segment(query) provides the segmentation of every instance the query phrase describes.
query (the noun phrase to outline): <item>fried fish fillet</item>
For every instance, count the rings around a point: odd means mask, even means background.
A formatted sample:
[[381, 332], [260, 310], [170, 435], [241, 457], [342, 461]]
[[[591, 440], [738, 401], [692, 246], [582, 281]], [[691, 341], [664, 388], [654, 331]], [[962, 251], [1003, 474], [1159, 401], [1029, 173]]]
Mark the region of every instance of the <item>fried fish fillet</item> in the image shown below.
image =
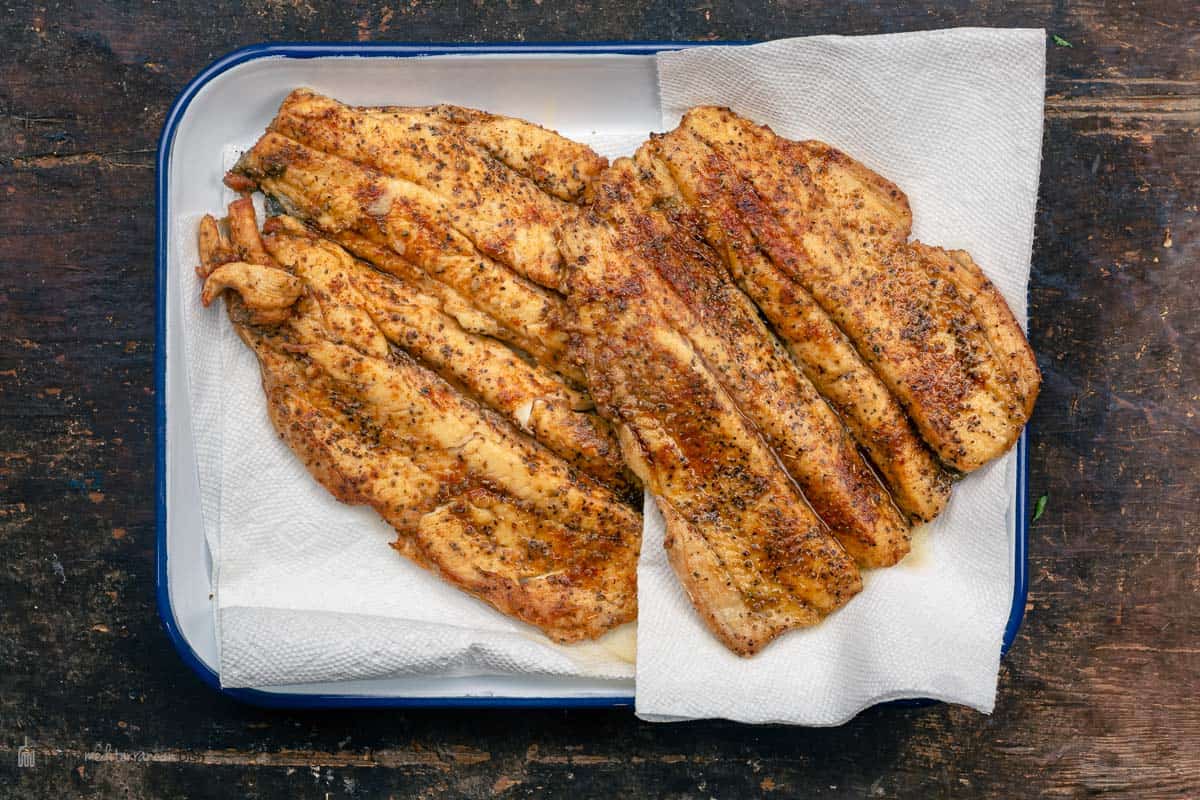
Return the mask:
[[609, 164], [589, 147], [534, 124], [520, 119], [495, 115], [474, 109], [442, 105], [431, 108], [431, 113], [446, 121], [457, 125], [462, 133], [508, 167], [533, 181], [544, 191], [563, 200], [575, 202], [581, 198], [587, 187]]
[[320, 483], [343, 502], [372, 505], [399, 532], [396, 549], [454, 584], [563, 642], [591, 638], [636, 616], [636, 568], [641, 519], [609, 490], [576, 472], [567, 463], [469, 399], [400, 350], [384, 349], [364, 318], [333, 301], [318, 267], [305, 266], [294, 277], [304, 283], [304, 293], [273, 292], [266, 310], [291, 312], [269, 324], [256, 324], [241, 297], [242, 288], [285, 282], [273, 273], [293, 274], [267, 252], [272, 245], [283, 255], [282, 245], [259, 240], [249, 199], [230, 205], [232, 242], [225, 240], [211, 216], [201, 223], [202, 274], [212, 281], [223, 265], [236, 262], [250, 265], [212, 283], [209, 294], [224, 292], [236, 330], [259, 357], [270, 420]]
[[[731, 275], [771, 325], [820, 394], [830, 403], [877, 469], [900, 509], [917, 520], [930, 521], [942, 511], [949, 497], [952, 482], [909, 419], [899, 402], [810, 293], [775, 265], [759, 245], [752, 230], [739, 216], [739, 208], [757, 209], [762, 203], [736, 175], [735, 168], [684, 127], [648, 143], [647, 148], [668, 167], [686, 203], [702, 215], [706, 240], [722, 255]], [[879, 229], [908, 231], [908, 208], [890, 190], [852, 172], [843, 182], [832, 179], [830, 167], [821, 173], [837, 197], [851, 198], [856, 190], [875, 199], [864, 203], [876, 208]]]
[[[297, 89], [285, 99], [268, 130], [309, 146], [421, 186], [453, 229], [469, 239], [479, 251], [538, 284], [556, 290], [561, 288], [561, 259], [553, 229], [576, 210], [477, 145], [464, 131], [434, 110], [419, 108], [353, 108], [305, 89]], [[516, 141], [502, 148], [511, 161], [520, 160]]]
[[493, 409], [567, 461], [624, 496], [634, 489], [609, 424], [595, 413], [587, 395], [571, 388], [555, 373], [523, 360], [499, 342], [464, 330], [455, 319], [441, 311], [437, 299], [420, 293], [404, 282], [374, 270], [354, 258], [335, 243], [316, 236], [295, 219], [276, 216], [264, 225], [266, 249], [274, 259], [303, 279], [323, 313], [326, 329], [333, 341], [350, 345], [367, 355], [387, 357], [390, 341], [469, 395]]
[[[921, 257], [924, 268], [934, 280], [951, 284], [980, 324], [994, 355], [1001, 363], [1017, 396], [1022, 399], [1026, 415], [1031, 414], [1040, 388], [1040, 376], [1035, 357], [1024, 334], [1000, 293], [965, 250], [945, 250], [914, 241], [909, 244]], [[832, 212], [852, 221], [857, 235], [888, 238], [901, 243], [907, 243], [911, 234], [912, 221], [907, 199], [899, 188], [840, 151], [822, 142], [791, 143], [801, 154], [815, 183]]]
[[451, 286], [429, 277], [418, 265], [399, 256], [384, 244], [379, 244], [352, 231], [344, 231], [328, 236], [350, 253], [381, 271], [397, 278], [423, 295], [436, 300], [441, 311], [454, 318], [463, 329], [472, 333], [490, 337], [520, 347], [520, 339], [495, 319], [475, 306], [470, 298]]
[[[906, 242], [911, 235], [912, 215], [907, 198], [898, 186], [837, 149], [819, 141], [785, 142], [780, 139], [782, 146], [793, 149], [803, 159], [811, 180], [833, 212], [853, 223], [861, 234], [892, 238], [899, 242]], [[706, 109], [697, 109], [698, 116], [708, 113]]]
[[613, 535], [637, 525], [637, 515], [619, 502], [609, 490], [573, 471], [566, 463], [457, 392], [454, 388], [400, 352], [387, 359], [374, 358], [347, 346], [310, 338], [317, 330], [304, 330], [304, 354], [335, 383], [341, 396], [351, 398], [377, 428], [379, 441], [394, 448], [409, 447], [418, 457], [425, 452], [452, 453], [481, 482], [495, 487], [548, 516], [596, 535]]
[[593, 212], [563, 227], [560, 243], [571, 272], [569, 301], [577, 314], [588, 378], [598, 404], [617, 423], [626, 459], [654, 495], [668, 525], [665, 543], [673, 568], [711, 630], [735, 653], [751, 656], [787, 629], [813, 624], [843, 604], [862, 587], [854, 561], [812, 511], [754, 425], [744, 416], [698, 347], [675, 326], [687, 311], [651, 263], [645, 262], [646, 232], [635, 225], [617, 224]]
[[1010, 385], [1021, 402], [1026, 420], [1031, 415], [1040, 389], [1041, 375], [1036, 363], [1036, 358], [1023, 331], [997, 288], [986, 276], [966, 251], [958, 250], [948, 251], [913, 241], [912, 246], [922, 257], [925, 269], [934, 280], [948, 283], [970, 309], [982, 328], [995, 358], [999, 360], [1002, 370], [1006, 370]]
[[[814, 179], [809, 163], [828, 167], [830, 148], [789, 142], [725, 109], [705, 107], [690, 110], [679, 127], [681, 147], [706, 147], [728, 170], [721, 191], [737, 196], [736, 204], [724, 204], [733, 220], [712, 219], [722, 230], [744, 227], [776, 269], [806, 291], [853, 344], [860, 356], [904, 407], [919, 432], [942, 462], [959, 471], [969, 472], [1005, 452], [1016, 441], [1032, 407], [1040, 379], [1030, 351], [1012, 341], [1021, 330], [997, 292], [984, 290], [978, 273], [960, 264], [952, 275], [935, 263], [937, 250], [908, 243], [905, 205], [879, 201], [891, 193], [863, 178], [865, 167], [852, 170], [874, 190], [864, 191], [847, 184], [846, 169]], [[696, 204], [702, 208], [715, 199], [712, 185], [697, 186]], [[969, 300], [959, 285], [975, 289]]]
[[758, 428], [818, 515], [853, 558], [864, 567], [892, 566], [909, 551], [909, 525], [864, 459], [835, 412], [823, 400], [764, 323], [750, 300], [736, 287], [717, 254], [702, 241], [703, 225], [682, 207], [681, 199], [666, 166], [645, 146], [631, 159], [620, 159], [592, 185], [595, 211], [628, 233], [623, 241], [657, 277], [646, 284], [664, 295], [657, 304], [665, 321], [684, 335], [740, 411]]
[[569, 329], [562, 298], [479, 252], [471, 241], [455, 228], [444, 201], [415, 183], [385, 175], [342, 158], [306, 146], [270, 131], [242, 156], [232, 173], [244, 183], [234, 183], [243, 190], [256, 186], [277, 199], [290, 212], [369, 259], [372, 248], [395, 256], [373, 263], [404, 278], [399, 261], [415, 264], [430, 279], [444, 285], [506, 330], [503, 338], [534, 356], [541, 363], [576, 381], [583, 376], [568, 356]]

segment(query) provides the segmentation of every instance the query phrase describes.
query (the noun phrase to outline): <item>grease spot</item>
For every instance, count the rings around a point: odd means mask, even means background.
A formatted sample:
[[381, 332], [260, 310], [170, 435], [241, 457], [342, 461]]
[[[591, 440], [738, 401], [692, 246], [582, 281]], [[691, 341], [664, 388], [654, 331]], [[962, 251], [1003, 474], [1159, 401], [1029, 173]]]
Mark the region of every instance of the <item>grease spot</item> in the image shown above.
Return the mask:
[[637, 625], [633, 621], [620, 626], [610, 631], [596, 641], [603, 649], [619, 660], [632, 664], [636, 663]]
[[911, 532], [911, 538], [910, 553], [900, 562], [905, 566], [911, 569], [918, 570], [924, 569], [932, 565], [932, 542], [929, 534], [931, 526], [926, 523], [915, 526]]

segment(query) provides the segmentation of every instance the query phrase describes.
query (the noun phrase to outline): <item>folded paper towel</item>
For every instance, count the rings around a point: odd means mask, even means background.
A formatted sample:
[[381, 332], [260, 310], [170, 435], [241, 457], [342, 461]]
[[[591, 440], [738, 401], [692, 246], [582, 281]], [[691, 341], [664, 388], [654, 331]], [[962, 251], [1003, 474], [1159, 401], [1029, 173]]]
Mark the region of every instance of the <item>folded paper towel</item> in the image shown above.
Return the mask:
[[[672, 127], [689, 107], [706, 104], [724, 105], [790, 139], [820, 139], [842, 149], [901, 186], [912, 202], [915, 237], [938, 246], [967, 249], [995, 282], [1023, 325], [1041, 152], [1045, 38], [1043, 31], [963, 29], [868, 37], [819, 37], [778, 41], [755, 46], [693, 49], [659, 56], [659, 78], [665, 127]], [[986, 712], [993, 708], [1001, 645], [1013, 595], [1013, 543], [1009, 512], [1015, 488], [1015, 452], [961, 480], [945, 513], [915, 536], [914, 552], [897, 567], [865, 573], [863, 593], [815, 628], [787, 634], [750, 660], [732, 655], [706, 630], [672, 572], [662, 547], [663, 519], [649, 502], [639, 575], [639, 616], [636, 709], [641, 718], [660, 721], [714, 717], [745, 721], [835, 726], [877, 702], [906, 697], [927, 697], [965, 704]]]

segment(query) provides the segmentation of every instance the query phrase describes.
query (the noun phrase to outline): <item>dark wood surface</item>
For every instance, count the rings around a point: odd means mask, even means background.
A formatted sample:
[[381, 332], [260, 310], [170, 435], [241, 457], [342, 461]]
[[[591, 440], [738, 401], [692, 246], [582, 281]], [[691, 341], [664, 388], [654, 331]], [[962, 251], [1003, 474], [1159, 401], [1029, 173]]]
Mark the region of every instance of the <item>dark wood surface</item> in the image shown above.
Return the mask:
[[[1193, 3], [959, 3], [928, 11], [920, 3], [634, 2], [404, 2], [382, 10], [372, 4], [263, 0], [249, 3], [5, 3], [0, 18], [0, 479], [0, 797], [543, 797], [939, 797], [1200, 796], [1200, 345], [1200, 55], [1200, 7]], [[189, 78], [212, 59], [237, 46], [265, 40], [493, 41], [599, 39], [759, 39], [822, 33], [857, 34], [925, 29], [959, 25], [1042, 26], [1073, 46], [1048, 44], [1047, 122], [1031, 294], [1032, 339], [1046, 382], [1033, 423], [1031, 493], [1050, 497], [1031, 534], [1031, 585], [1025, 625], [1002, 669], [996, 713], [989, 717], [956, 707], [873, 709], [839, 729], [752, 728], [717, 722], [662, 726], [639, 723], [628, 711], [273, 713], [240, 706], [209, 691], [179, 661], [158, 621], [153, 598], [153, 149], [168, 106]], [[19, 748], [28, 742], [37, 763], [18, 768]]]

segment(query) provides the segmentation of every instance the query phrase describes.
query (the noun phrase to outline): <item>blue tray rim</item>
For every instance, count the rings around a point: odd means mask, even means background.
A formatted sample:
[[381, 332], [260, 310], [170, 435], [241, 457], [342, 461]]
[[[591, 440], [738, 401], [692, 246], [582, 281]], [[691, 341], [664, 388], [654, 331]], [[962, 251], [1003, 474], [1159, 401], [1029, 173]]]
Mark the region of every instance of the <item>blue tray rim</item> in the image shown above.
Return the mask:
[[[460, 54], [587, 54], [644, 55], [699, 46], [751, 44], [747, 42], [601, 42], [490, 43], [472, 44], [436, 43], [279, 42], [258, 44], [237, 49], [213, 61], [184, 87], [166, 116], [158, 144], [156, 160], [155, 356], [154, 365], [155, 411], [155, 460], [156, 594], [158, 613], [169, 638], [185, 664], [206, 684], [218, 692], [240, 702], [264, 708], [598, 708], [633, 707], [633, 695], [577, 697], [564, 696], [534, 697], [488, 696], [434, 697], [389, 697], [349, 694], [303, 694], [221, 687], [218, 675], [200, 659], [180, 630], [171, 603], [167, 572], [166, 399], [166, 320], [168, 225], [167, 197], [170, 153], [177, 127], [192, 100], [206, 84], [229, 69], [249, 61], [269, 57], [310, 58], [336, 56], [359, 57], [413, 57]], [[1023, 622], [1027, 596], [1027, 553], [1028, 427], [1018, 441], [1014, 558], [1014, 595], [1002, 642], [1001, 655], [1007, 654]], [[915, 706], [938, 702], [931, 699], [896, 700], [882, 705]]]

